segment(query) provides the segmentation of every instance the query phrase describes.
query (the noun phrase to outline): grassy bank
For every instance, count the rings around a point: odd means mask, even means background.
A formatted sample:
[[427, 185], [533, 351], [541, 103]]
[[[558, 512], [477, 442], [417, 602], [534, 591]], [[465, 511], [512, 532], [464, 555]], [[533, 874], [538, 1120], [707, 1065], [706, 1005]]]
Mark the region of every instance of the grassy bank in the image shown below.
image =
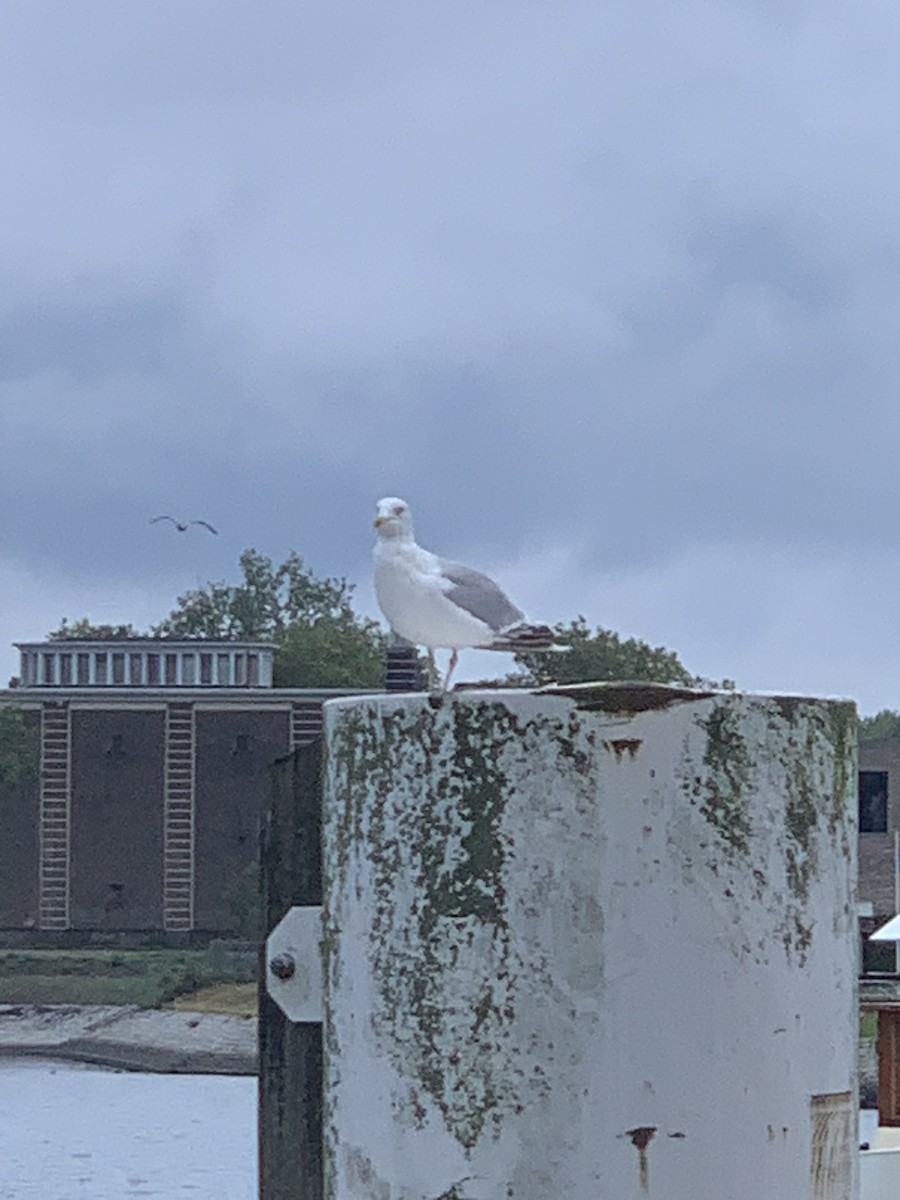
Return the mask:
[[240, 983], [222, 982], [176, 998], [172, 1006], [179, 1010], [208, 1013], [226, 1013], [249, 1017], [256, 1016], [258, 1007], [257, 984], [253, 982]]
[[[246, 1006], [247, 984], [251, 985], [255, 973], [246, 956], [237, 956], [211, 948], [202, 950], [0, 950], [0, 1003], [75, 1004], [135, 1004], [148, 1009], [169, 1006], [178, 1001], [178, 1007], [189, 1007], [183, 1000], [190, 995], [224, 985], [246, 985], [240, 994], [241, 1002]], [[235, 1011], [227, 1007], [217, 1011]]]

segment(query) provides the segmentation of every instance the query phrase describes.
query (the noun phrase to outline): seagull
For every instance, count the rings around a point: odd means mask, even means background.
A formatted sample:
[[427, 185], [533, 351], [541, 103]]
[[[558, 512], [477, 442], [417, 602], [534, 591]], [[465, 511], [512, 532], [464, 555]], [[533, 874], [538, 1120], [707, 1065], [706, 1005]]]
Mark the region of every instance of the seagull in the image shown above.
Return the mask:
[[490, 577], [463, 565], [440, 558], [415, 543], [410, 505], [395, 496], [379, 500], [374, 525], [378, 533], [375, 549], [375, 588], [379, 607], [394, 632], [406, 641], [426, 647], [432, 664], [435, 648], [452, 650], [443, 688], [447, 689], [461, 649], [474, 648], [511, 651], [550, 649], [553, 645], [553, 632], [549, 626], [528, 624], [523, 613]]
[[161, 515], [150, 520], [151, 524], [163, 521], [168, 521], [174, 524], [177, 530], [182, 533], [188, 530], [189, 526], [198, 525], [204, 527], [213, 534], [217, 535], [218, 531], [208, 522], [204, 520], [180, 521], [168, 515]]

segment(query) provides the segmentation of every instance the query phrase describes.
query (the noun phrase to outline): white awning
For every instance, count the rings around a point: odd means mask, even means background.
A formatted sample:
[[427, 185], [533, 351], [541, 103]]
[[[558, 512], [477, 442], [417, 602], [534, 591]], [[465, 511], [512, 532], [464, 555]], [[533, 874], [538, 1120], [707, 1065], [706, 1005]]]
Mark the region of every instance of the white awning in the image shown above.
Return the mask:
[[900, 913], [870, 935], [868, 940], [873, 941], [900, 941]]

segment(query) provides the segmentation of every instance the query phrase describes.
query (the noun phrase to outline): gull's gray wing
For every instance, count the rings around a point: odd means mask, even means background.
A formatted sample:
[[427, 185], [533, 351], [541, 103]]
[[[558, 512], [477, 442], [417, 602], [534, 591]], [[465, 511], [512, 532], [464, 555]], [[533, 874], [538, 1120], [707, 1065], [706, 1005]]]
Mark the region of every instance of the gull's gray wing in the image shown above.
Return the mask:
[[452, 602], [489, 626], [493, 631], [498, 632], [524, 620], [524, 615], [508, 598], [499, 586], [491, 579], [482, 573], [457, 563], [438, 559], [441, 576], [451, 584], [444, 592]]

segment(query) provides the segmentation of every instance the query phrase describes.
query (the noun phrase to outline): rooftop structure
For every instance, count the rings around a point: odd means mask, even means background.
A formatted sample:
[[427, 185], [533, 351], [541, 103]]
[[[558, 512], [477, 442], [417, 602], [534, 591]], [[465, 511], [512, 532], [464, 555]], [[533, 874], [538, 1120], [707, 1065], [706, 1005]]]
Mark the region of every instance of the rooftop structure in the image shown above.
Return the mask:
[[35, 643], [15, 643], [20, 655], [20, 687], [25, 688], [154, 688], [158, 687], [211, 688], [272, 688], [274, 646], [264, 642], [198, 639], [128, 638], [103, 640], [62, 639]]

